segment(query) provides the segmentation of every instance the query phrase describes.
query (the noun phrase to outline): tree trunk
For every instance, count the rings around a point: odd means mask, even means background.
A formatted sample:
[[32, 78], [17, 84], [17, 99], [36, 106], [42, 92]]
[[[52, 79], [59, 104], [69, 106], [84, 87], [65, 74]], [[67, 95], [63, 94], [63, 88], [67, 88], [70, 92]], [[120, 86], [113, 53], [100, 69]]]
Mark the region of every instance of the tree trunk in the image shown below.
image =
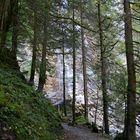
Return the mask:
[[74, 21], [75, 17], [75, 13], [74, 2], [76, 1], [73, 0], [72, 3], [73, 9], [73, 13], [72, 17], [73, 21], [73, 26], [72, 24], [73, 28], [73, 39], [72, 43], [73, 51], [73, 94], [72, 109], [72, 123], [74, 126], [75, 122], [75, 109], [76, 95], [76, 55], [75, 40], [75, 25]]
[[3, 25], [3, 21], [4, 17], [3, 19], [5, 11], [4, 9], [5, 5], [5, 0], [1, 0], [0, 3], [0, 14], [1, 12], [0, 17], [0, 33]]
[[[82, 27], [81, 28], [81, 35], [82, 49], [82, 57], [83, 71], [83, 83], [84, 89], [83, 87], [84, 99], [84, 105], [85, 103], [84, 108], [84, 115], [85, 119], [89, 120], [88, 119], [88, 98], [87, 85], [87, 81], [86, 66], [86, 50], [84, 40], [84, 31]], [[81, 26], [83, 23], [83, 5], [82, 0], [81, 1]]]
[[97, 99], [95, 111], [95, 117], [94, 122], [96, 125], [97, 121], [97, 116], [99, 103], [99, 89], [97, 89]]
[[0, 5], [0, 14], [1, 12], [0, 19], [0, 44], [1, 42], [0, 47], [3, 47], [3, 45], [5, 41], [4, 42], [5, 38], [4, 40], [5, 37], [5, 34], [3, 32], [5, 24], [4, 24], [6, 17], [5, 19], [6, 6], [5, 7], [6, 1], [5, 0], [1, 0]]
[[10, 26], [12, 22], [13, 14], [13, 9], [15, 5], [16, 1], [12, 0], [5, 0], [6, 1], [0, 3], [2, 3], [1, 7], [0, 5], [1, 9], [2, 12], [1, 13], [0, 25], [1, 23], [0, 28], [0, 40], [1, 38], [0, 43], [1, 43], [0, 46], [2, 48], [4, 48], [6, 44], [6, 41], [7, 33], [9, 30]]
[[[43, 90], [44, 85], [46, 80], [46, 56], [47, 52], [46, 54], [48, 42], [48, 28], [47, 30], [48, 24], [48, 19], [49, 21], [48, 14], [48, 9], [46, 11], [46, 8], [48, 8], [48, 5], [47, 5], [45, 9], [44, 17], [44, 25], [43, 23], [44, 29], [44, 36], [43, 43], [42, 56], [41, 60], [40, 69], [39, 78], [38, 91], [42, 92]], [[46, 12], [47, 11], [47, 14]]]
[[13, 15], [12, 13], [13, 18], [12, 16], [13, 25], [12, 40], [12, 54], [14, 62], [16, 67], [19, 68], [19, 66], [17, 60], [17, 50], [18, 36], [18, 0], [15, 0], [13, 4], [12, 3], [13, 9]]
[[1, 44], [1, 48], [4, 48], [5, 47], [6, 37], [7, 36], [6, 27], [7, 16], [6, 12], [10, 11], [8, 9], [10, 8], [8, 8], [10, 4], [10, 2], [6, 4], [6, 1], [1, 1], [1, 7], [0, 5], [1, 10], [0, 25], [0, 35], [1, 41], [0, 39], [1, 43], [0, 46]]
[[99, 0], [98, 7], [98, 16], [99, 22], [98, 20], [99, 24], [99, 35], [100, 39], [101, 55], [101, 75], [102, 85], [103, 101], [103, 107], [104, 117], [103, 115], [104, 123], [105, 133], [108, 134], [109, 134], [109, 130], [108, 117], [108, 105], [107, 96], [106, 81], [106, 61], [105, 54], [104, 49], [105, 51], [103, 44], [103, 32], [102, 28], [101, 13], [101, 5]]
[[30, 80], [30, 82], [33, 86], [35, 74], [36, 64], [36, 58], [37, 44], [37, 18], [35, 6], [34, 4], [34, 34], [33, 45], [33, 49], [32, 54], [33, 52], [32, 57], [31, 71]]
[[[63, 98], [64, 102], [63, 100], [64, 106], [64, 115], [67, 116], [66, 103], [66, 88], [65, 75], [65, 50], [64, 41], [63, 43], [63, 49], [62, 47], [63, 55]], [[64, 38], [62, 39], [64, 40]]]
[[132, 30], [132, 24], [131, 13], [130, 4], [130, 0], [124, 0], [124, 10], [125, 16], [124, 20], [125, 24], [125, 38], [126, 54], [127, 64], [128, 80], [127, 97], [127, 122], [125, 127], [126, 131], [126, 139], [129, 140], [136, 140], [136, 81], [135, 68], [134, 64], [133, 47]]

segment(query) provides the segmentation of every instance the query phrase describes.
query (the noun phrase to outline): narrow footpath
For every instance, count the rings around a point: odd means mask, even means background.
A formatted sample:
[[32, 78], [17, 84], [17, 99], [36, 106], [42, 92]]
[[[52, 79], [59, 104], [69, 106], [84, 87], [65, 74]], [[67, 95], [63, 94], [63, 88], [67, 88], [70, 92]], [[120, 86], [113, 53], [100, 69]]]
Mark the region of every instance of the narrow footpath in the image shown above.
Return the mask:
[[82, 127], [75, 126], [77, 127], [70, 126], [66, 124], [62, 124], [62, 125], [64, 129], [64, 138], [61, 139], [64, 140], [109, 140], [109, 139], [104, 137], [103, 134], [96, 133], [92, 133], [90, 130], [86, 128], [81, 126]]

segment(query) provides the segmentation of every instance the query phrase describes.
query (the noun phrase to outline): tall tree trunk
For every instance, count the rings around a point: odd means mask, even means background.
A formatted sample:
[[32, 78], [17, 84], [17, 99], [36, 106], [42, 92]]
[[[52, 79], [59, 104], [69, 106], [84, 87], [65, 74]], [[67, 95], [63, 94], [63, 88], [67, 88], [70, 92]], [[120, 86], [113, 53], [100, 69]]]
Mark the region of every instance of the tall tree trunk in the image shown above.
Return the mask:
[[73, 15], [72, 16], [73, 22], [73, 26], [72, 24], [73, 28], [73, 38], [72, 42], [73, 52], [73, 94], [72, 109], [72, 122], [74, 126], [75, 122], [75, 109], [76, 95], [76, 55], [75, 40], [75, 25], [74, 21], [75, 17], [75, 13], [74, 2], [76, 1], [72, 0], [72, 4], [73, 8], [72, 6], [73, 10]]
[[[40, 69], [39, 78], [38, 91], [42, 92], [43, 90], [44, 85], [46, 80], [46, 56], [47, 52], [46, 54], [48, 42], [48, 27], [47, 29], [48, 25], [48, 19], [49, 21], [48, 13], [48, 9], [46, 9], [46, 8], [50, 8], [48, 7], [48, 3], [47, 2], [45, 9], [44, 17], [44, 25], [43, 23], [44, 29], [44, 36], [43, 43], [42, 56], [41, 60]], [[47, 10], [47, 14], [46, 12]]]
[[102, 27], [101, 12], [101, 5], [99, 0], [98, 5], [98, 16], [99, 22], [98, 20], [99, 24], [99, 35], [100, 39], [101, 55], [101, 75], [102, 85], [103, 101], [103, 107], [104, 117], [103, 115], [104, 121], [105, 133], [108, 134], [109, 134], [109, 130], [108, 117], [108, 105], [107, 96], [106, 81], [106, 61], [105, 54], [104, 49], [105, 51], [103, 43], [103, 32]]
[[[84, 108], [84, 115], [85, 119], [89, 120], [88, 119], [88, 99], [87, 84], [87, 80], [86, 65], [86, 50], [84, 40], [84, 31], [82, 27], [81, 28], [81, 35], [82, 49], [82, 57], [83, 71], [83, 83], [84, 89], [83, 87], [84, 97], [84, 105], [85, 103]], [[81, 0], [81, 26], [83, 23], [83, 1]]]
[[129, 140], [136, 140], [136, 81], [135, 68], [134, 64], [133, 47], [132, 30], [132, 22], [131, 13], [130, 4], [130, 0], [124, 0], [124, 10], [125, 16], [124, 20], [125, 24], [125, 38], [126, 54], [127, 64], [128, 80], [127, 97], [127, 122], [125, 127], [126, 129], [126, 139]]
[[15, 5], [16, 1], [12, 0], [5, 0], [4, 2], [0, 2], [3, 4], [0, 6], [2, 11], [1, 14], [0, 25], [1, 23], [0, 28], [0, 40], [1, 38], [0, 43], [1, 43], [0, 46], [2, 48], [4, 48], [6, 44], [6, 41], [7, 33], [9, 30], [10, 26], [12, 22], [13, 14], [13, 9]]
[[12, 3], [13, 9], [13, 15], [12, 13], [13, 18], [12, 16], [13, 25], [12, 40], [12, 54], [14, 62], [16, 67], [19, 68], [17, 60], [17, 50], [18, 36], [18, 0], [14, 0], [13, 5]]
[[[66, 88], [65, 75], [65, 71], [66, 73], [65, 68], [65, 49], [64, 42], [63, 43], [63, 49], [62, 47], [63, 55], [63, 94], [64, 106], [63, 104], [64, 108], [64, 115], [67, 116], [66, 103]], [[64, 40], [64, 36], [63, 39]]]
[[37, 15], [36, 10], [36, 6], [34, 3], [34, 33], [33, 44], [32, 57], [31, 72], [30, 78], [30, 82], [33, 86], [35, 74], [36, 64], [36, 58], [37, 44]]
[[1, 41], [0, 39], [1, 43], [0, 46], [1, 44], [1, 48], [4, 48], [5, 46], [7, 33], [6, 30], [6, 28], [7, 14], [9, 10], [10, 2], [8, 3], [9, 2], [5, 3], [7, 2], [5, 1], [2, 2], [1, 0], [1, 7], [0, 5], [1, 9], [1, 13], [0, 26], [0, 37]]
[[5, 11], [4, 9], [5, 5], [5, 0], [1, 0], [0, 3], [0, 14], [1, 12], [0, 17], [0, 32], [2, 28], [1, 28], [3, 24], [3, 19], [5, 18], [3, 18]]

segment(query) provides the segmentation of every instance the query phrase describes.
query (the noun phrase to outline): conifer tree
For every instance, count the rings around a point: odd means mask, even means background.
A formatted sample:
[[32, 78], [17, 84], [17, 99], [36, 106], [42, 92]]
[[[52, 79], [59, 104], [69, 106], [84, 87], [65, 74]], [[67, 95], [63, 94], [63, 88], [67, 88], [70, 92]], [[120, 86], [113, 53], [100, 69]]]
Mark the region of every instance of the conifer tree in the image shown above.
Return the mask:
[[131, 15], [130, 0], [124, 0], [124, 12], [125, 16], [124, 18], [125, 28], [125, 43], [126, 51], [127, 69], [128, 78], [127, 93], [127, 112], [125, 128], [126, 134], [126, 140], [136, 140], [136, 81], [135, 68], [134, 63], [133, 46], [132, 29], [132, 19]]

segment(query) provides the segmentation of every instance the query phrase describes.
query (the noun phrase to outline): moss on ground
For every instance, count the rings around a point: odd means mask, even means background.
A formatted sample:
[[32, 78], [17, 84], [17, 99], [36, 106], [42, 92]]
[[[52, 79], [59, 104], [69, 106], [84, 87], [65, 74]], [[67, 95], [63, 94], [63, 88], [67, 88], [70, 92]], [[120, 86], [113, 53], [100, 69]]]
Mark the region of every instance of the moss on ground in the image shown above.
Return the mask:
[[[61, 127], [60, 123], [60, 119], [57, 112], [51, 104], [50, 101], [45, 98], [44, 97], [41, 93], [36, 92], [32, 87], [27, 84], [25, 80], [20, 77], [22, 77], [20, 73], [13, 69], [11, 69], [7, 66], [0, 64], [0, 122], [1, 126], [0, 131], [4, 131], [7, 135], [11, 133], [11, 131], [14, 138], [14, 139], [21, 140], [56, 140], [56, 134], [59, 133]], [[7, 136], [1, 133], [3, 133], [4, 132], [0, 132], [0, 139]]]

